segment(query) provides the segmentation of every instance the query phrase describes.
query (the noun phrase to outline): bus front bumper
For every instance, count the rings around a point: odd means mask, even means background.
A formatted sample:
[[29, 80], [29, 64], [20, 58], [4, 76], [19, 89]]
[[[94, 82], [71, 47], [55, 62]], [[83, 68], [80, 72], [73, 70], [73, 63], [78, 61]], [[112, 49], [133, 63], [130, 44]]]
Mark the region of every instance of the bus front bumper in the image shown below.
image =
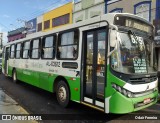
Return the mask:
[[[110, 97], [109, 102], [109, 112], [112, 113], [120, 114], [132, 112], [140, 110], [148, 107], [156, 103], [157, 102], [158, 94], [158, 90], [154, 91], [153, 93], [143, 96], [134, 98], [130, 98], [126, 97], [120, 93], [118, 92], [117, 92], [113, 95]], [[148, 100], [150, 101], [145, 101]]]

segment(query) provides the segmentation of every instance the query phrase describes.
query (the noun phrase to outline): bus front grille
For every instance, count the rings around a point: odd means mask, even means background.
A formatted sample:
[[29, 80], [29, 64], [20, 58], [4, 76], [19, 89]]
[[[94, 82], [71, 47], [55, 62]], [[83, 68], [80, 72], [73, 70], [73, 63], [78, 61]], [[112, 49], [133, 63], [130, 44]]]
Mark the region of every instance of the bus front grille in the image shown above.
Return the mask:
[[139, 77], [130, 78], [129, 83], [134, 84], [144, 84], [152, 82], [157, 80], [157, 76], [152, 76], [150, 77], [145, 77], [137, 78]]

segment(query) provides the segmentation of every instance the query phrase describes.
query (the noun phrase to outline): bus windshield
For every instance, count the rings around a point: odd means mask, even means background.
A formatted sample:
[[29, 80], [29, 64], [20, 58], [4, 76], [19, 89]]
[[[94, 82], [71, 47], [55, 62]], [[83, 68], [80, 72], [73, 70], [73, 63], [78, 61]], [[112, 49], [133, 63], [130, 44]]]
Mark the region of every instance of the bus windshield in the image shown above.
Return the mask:
[[135, 34], [130, 31], [126, 33], [118, 32], [119, 39], [119, 43], [117, 51], [112, 54], [111, 57], [111, 65], [114, 70], [124, 73], [131, 74], [135, 73], [140, 74], [140, 73], [144, 74], [149, 73], [155, 73], [156, 71], [156, 67], [152, 64], [151, 60], [153, 60], [153, 58], [151, 58], [151, 51], [152, 46], [151, 42], [152, 42], [150, 38], [135, 35]]

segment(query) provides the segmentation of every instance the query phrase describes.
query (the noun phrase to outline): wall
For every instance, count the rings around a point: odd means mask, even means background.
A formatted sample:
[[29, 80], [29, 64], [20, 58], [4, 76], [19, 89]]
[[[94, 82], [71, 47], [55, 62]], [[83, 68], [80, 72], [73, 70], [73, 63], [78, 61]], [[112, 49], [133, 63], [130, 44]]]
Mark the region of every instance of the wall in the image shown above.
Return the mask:
[[90, 18], [94, 18], [93, 17], [101, 15], [105, 13], [105, 4], [104, 0], [84, 0], [80, 1], [74, 4], [73, 15], [73, 23], [74, 23], [85, 20]]
[[[53, 29], [52, 24], [52, 19], [55, 18], [62, 16], [66, 14], [69, 14], [70, 16], [68, 25], [69, 24], [73, 23], [72, 22], [72, 13], [73, 5], [71, 2], [55, 9], [48, 12], [43, 15], [43, 20], [42, 29], [43, 31], [47, 31]], [[44, 22], [48, 20], [50, 20], [50, 27], [48, 29], [44, 29]], [[59, 27], [58, 25], [57, 27], [53, 27], [55, 28]], [[63, 26], [62, 24], [61, 26]]]
[[22, 27], [15, 30], [11, 30], [13, 31], [8, 32], [8, 37], [7, 35], [8, 41], [9, 42], [14, 41], [19, 39], [24, 38], [26, 37], [25, 30], [26, 32], [26, 28], [24, 27]]

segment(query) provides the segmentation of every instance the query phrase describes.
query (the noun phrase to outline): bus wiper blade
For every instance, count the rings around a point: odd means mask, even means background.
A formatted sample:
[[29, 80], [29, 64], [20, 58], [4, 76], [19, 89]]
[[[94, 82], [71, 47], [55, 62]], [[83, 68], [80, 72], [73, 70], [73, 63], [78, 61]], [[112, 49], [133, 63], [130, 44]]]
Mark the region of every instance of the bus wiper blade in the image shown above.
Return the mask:
[[138, 40], [136, 35], [135, 34], [135, 33], [130, 30], [129, 29], [128, 33], [130, 36], [130, 38], [132, 34], [133, 36], [136, 41], [139, 47], [140, 45], [140, 44]]
[[129, 29], [128, 34], [131, 35], [131, 33], [134, 37], [134, 38], [137, 42], [138, 43], [139, 43], [137, 38], [135, 34], [135, 33], [130, 30]]

